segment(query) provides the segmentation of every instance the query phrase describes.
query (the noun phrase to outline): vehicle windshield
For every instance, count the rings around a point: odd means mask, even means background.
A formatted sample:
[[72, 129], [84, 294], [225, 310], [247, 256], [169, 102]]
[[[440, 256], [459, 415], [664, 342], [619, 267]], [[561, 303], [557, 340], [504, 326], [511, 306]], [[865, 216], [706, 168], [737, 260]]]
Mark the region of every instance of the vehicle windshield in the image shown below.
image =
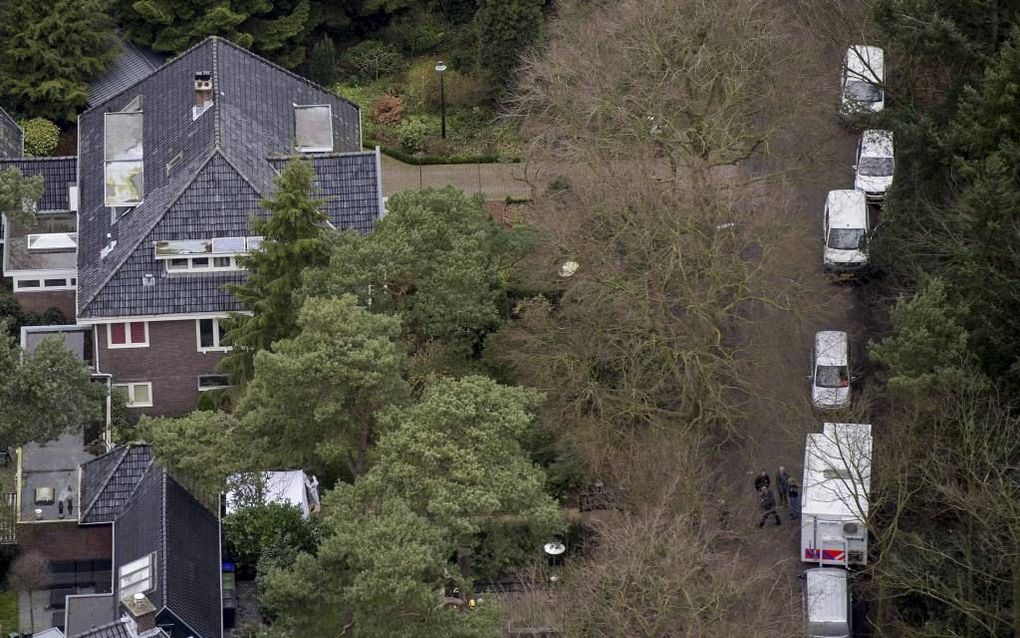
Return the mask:
[[846, 95], [848, 99], [860, 102], [879, 102], [882, 98], [882, 92], [880, 88], [870, 83], [858, 80], [849, 80], [846, 86]]
[[858, 171], [860, 175], [865, 176], [887, 177], [893, 175], [893, 158], [862, 157], [859, 162]]
[[856, 250], [863, 249], [866, 244], [866, 234], [864, 229], [834, 228], [830, 230], [827, 246], [830, 248], [841, 250]]
[[848, 368], [845, 366], [822, 366], [820, 365], [816, 367], [815, 380], [815, 385], [824, 388], [843, 388], [849, 386], [849, 379]]

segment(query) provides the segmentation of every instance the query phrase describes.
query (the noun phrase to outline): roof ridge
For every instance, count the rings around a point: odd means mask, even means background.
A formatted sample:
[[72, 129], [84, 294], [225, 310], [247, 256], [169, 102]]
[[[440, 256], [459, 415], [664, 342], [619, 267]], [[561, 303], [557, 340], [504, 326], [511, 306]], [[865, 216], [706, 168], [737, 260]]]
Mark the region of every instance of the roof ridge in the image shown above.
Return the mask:
[[170, 559], [168, 555], [167, 530], [167, 508], [168, 494], [167, 487], [168, 473], [165, 468], [160, 468], [162, 473], [161, 478], [161, 535], [160, 540], [163, 564], [157, 567], [160, 572], [162, 582], [160, 584], [162, 589], [164, 600], [164, 607], [169, 607], [168, 584], [168, 567], [170, 563]]
[[102, 102], [90, 107], [78, 115], [78, 122], [87, 113], [97, 110], [126, 93], [130, 91], [156, 73], [161, 72], [169, 66], [177, 62], [188, 54], [204, 45], [211, 38], [207, 38], [200, 41], [191, 47], [172, 58], [164, 62], [164, 64], [152, 70], [143, 77], [120, 91], [112, 95]]
[[297, 152], [299, 153], [273, 155], [266, 157], [267, 161], [280, 160], [288, 160], [296, 158], [303, 158], [311, 161], [320, 158], [328, 158], [370, 155], [374, 156], [376, 150], [372, 149], [366, 149], [358, 151], [343, 151], [323, 153], [314, 153], [308, 154]]
[[252, 51], [241, 46], [221, 36], [214, 35], [209, 38], [223, 42], [241, 51], [255, 59], [264, 63], [284, 73], [289, 75], [310, 86], [342, 100], [352, 105], [360, 112], [361, 110], [360, 106], [353, 101], [336, 93], [330, 89], [319, 84], [295, 72], [285, 68]]
[[0, 161], [60, 161], [73, 160], [77, 161], [77, 155], [66, 155], [64, 156], [44, 156], [40, 157], [38, 156], [15, 158], [0, 158]]
[[220, 100], [216, 100], [216, 94], [219, 89], [220, 78], [219, 59], [219, 38], [212, 36], [212, 55], [211, 53], [213, 75], [212, 79], [213, 85], [213, 106], [215, 118], [214, 119], [214, 150], [220, 148], [221, 144], [223, 123], [222, 122], [223, 113], [221, 107]]
[[153, 71], [161, 67], [154, 65], [147, 55], [142, 51], [140, 47], [134, 44], [126, 34], [122, 34], [121, 40], [125, 46], [133, 49], [150, 69]]
[[[214, 154], [219, 153], [220, 155], [235, 172], [259, 195], [264, 198], [269, 194], [263, 193], [260, 188], [255, 185], [250, 178], [246, 175], [245, 171], [241, 170], [237, 165], [227, 154], [223, 149], [216, 147], [218, 148], [214, 148]], [[273, 168], [271, 164], [269, 168]]]
[[[93, 497], [89, 504], [79, 512], [79, 519], [84, 520], [98, 501], [100, 496], [106, 491], [113, 476], [124, 461], [129, 451], [129, 445], [125, 445], [106, 453], [111, 454], [117, 451], [120, 455], [102, 482], [101, 487]], [[103, 458], [104, 457], [100, 456], [85, 463], [84, 465], [88, 464]]]
[[16, 120], [1, 107], [0, 108], [0, 115], [4, 116], [8, 120], [16, 126], [24, 133], [23, 129], [20, 126]]
[[174, 206], [187, 190], [194, 182], [197, 177], [211, 161], [218, 149], [214, 148], [207, 158], [198, 167], [192, 176], [184, 182], [181, 188], [168, 202], [163, 209], [142, 232], [138, 233], [138, 239], [119, 259], [113, 267], [105, 269], [107, 274], [88, 298], [80, 302], [77, 310], [79, 316], [85, 315], [81, 311], [91, 304], [134, 253], [140, 244], [163, 218], [169, 209]]

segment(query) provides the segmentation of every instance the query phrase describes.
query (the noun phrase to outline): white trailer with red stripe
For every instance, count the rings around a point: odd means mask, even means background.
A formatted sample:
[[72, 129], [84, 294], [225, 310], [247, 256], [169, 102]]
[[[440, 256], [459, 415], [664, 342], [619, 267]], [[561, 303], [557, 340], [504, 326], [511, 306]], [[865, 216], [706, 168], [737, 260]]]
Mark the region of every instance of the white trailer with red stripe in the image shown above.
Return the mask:
[[825, 423], [822, 433], [807, 434], [802, 491], [801, 536], [801, 561], [821, 565], [863, 565], [867, 563], [867, 548], [868, 538], [866, 525], [870, 484], [872, 445], [871, 426], [867, 424]]

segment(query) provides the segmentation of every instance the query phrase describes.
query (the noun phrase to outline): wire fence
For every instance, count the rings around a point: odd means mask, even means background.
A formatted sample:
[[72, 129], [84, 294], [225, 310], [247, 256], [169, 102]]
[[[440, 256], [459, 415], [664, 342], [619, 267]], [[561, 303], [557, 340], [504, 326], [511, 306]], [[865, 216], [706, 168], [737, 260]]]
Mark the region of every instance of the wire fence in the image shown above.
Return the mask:
[[394, 162], [384, 162], [382, 169], [383, 190], [385, 197], [407, 189], [439, 188], [453, 186], [469, 194], [482, 194], [486, 199], [527, 198], [532, 197], [532, 189], [527, 180], [527, 165], [518, 163], [456, 164], [430, 165], [411, 165]]

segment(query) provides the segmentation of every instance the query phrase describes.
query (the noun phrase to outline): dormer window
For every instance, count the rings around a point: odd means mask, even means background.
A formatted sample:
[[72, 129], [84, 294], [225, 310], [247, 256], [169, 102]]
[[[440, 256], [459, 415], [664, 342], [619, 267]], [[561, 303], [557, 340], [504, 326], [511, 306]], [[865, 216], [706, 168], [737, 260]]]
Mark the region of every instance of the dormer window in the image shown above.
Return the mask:
[[74, 251], [77, 247], [77, 233], [42, 233], [40, 234], [29, 234], [27, 237], [27, 248], [29, 252], [59, 252]]
[[141, 203], [144, 194], [143, 173], [143, 112], [138, 112], [106, 113], [104, 137], [105, 191], [105, 206], [112, 207], [134, 206]]
[[333, 152], [333, 134], [331, 105], [295, 105], [295, 144], [297, 151], [305, 153], [328, 152]]

